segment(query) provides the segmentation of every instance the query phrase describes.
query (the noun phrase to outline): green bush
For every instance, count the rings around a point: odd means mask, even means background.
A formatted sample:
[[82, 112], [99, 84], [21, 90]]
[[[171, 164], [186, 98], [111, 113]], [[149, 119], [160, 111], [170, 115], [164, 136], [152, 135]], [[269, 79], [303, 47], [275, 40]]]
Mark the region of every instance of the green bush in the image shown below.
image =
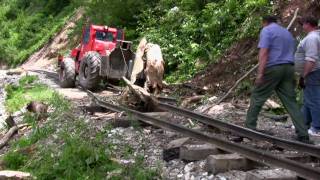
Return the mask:
[[5, 106], [7, 111], [11, 113], [15, 112], [19, 110], [24, 106], [31, 101], [49, 101], [52, 97], [54, 93], [54, 91], [50, 89], [46, 86], [42, 84], [36, 83], [34, 82], [39, 78], [36, 76], [25, 76], [19, 80], [19, 84], [18, 85], [14, 85], [8, 84], [10, 85], [5, 86], [6, 93], [7, 93], [6, 97]]
[[[38, 49], [51, 39], [53, 34], [59, 30], [64, 23], [70, 16], [75, 8], [82, 6], [87, 10], [85, 16], [81, 21], [77, 22], [77, 26], [72, 36], [81, 34], [83, 25], [88, 23], [104, 25], [120, 28], [125, 30], [127, 39], [133, 41], [136, 46], [140, 37], [145, 36], [151, 41], [160, 45], [162, 49], [166, 63], [166, 80], [171, 82], [184, 80], [192, 78], [194, 74], [206, 66], [207, 64], [216, 62], [230, 45], [244, 38], [256, 38], [260, 27], [260, 17], [265, 14], [271, 11], [271, 5], [269, 0], [211, 0], [207, 1], [191, 0], [140, 0], [142, 1], [130, 0], [115, 1], [107, 0], [94, 0], [90, 1], [82, 0], [77, 1], [73, 0], [60, 0], [56, 1], [52, 0], [45, 1], [37, 0], [2, 0], [0, 7], [0, 24], [2, 28], [0, 30], [0, 61], [4, 61], [12, 65], [16, 65], [24, 61], [30, 54]], [[74, 41], [69, 43], [74, 45]]]
[[166, 77], [169, 82], [186, 80], [194, 76], [195, 73], [204, 67], [209, 63], [214, 63], [224, 52], [232, 44], [243, 38], [257, 37], [260, 26], [260, 16], [270, 11], [271, 7], [270, 2], [266, 0], [252, 1], [254, 0], [247, 0], [237, 1], [239, 0], [213, 1], [202, 2], [195, 0], [180, 0], [176, 1], [168, 0], [161, 0], [155, 8], [145, 10], [140, 16], [138, 30], [141, 36], [146, 36], [152, 41], [161, 45], [166, 63], [166, 73], [170, 76]]
[[[19, 80], [19, 85], [13, 85], [7, 86], [9, 98], [6, 99], [6, 104], [10, 104], [13, 99], [18, 98], [21, 105], [25, 100], [23, 94], [28, 94], [31, 99], [41, 97], [40, 94], [47, 93], [50, 98], [42, 99], [53, 111], [49, 111], [47, 119], [43, 122], [39, 123], [36, 115], [28, 112], [24, 114], [23, 122], [29, 124], [32, 128], [31, 132], [24, 135], [20, 138], [10, 143], [10, 150], [2, 157], [3, 163], [6, 169], [18, 170], [30, 173], [38, 179], [106, 179], [104, 178], [117, 180], [124, 179], [149, 179], [160, 176], [158, 172], [145, 167], [143, 156], [137, 157], [135, 163], [127, 165], [122, 165], [113, 159], [116, 150], [115, 145], [110, 142], [106, 141], [107, 135], [111, 130], [109, 126], [100, 131], [84, 122], [84, 120], [75, 116], [71, 104], [60, 95], [42, 84], [37, 84], [37, 76], [26, 76]], [[133, 155], [133, 148], [128, 145], [123, 150], [123, 156], [129, 158]], [[33, 94], [30, 92], [37, 92]]]
[[2, 27], [0, 30], [0, 62], [5, 63], [11, 66], [15, 66], [20, 64], [30, 56], [34, 52], [39, 49], [52, 38], [54, 34], [58, 31], [73, 12], [73, 6], [70, 0], [50, 0], [46, 1], [38, 0], [2, 0], [0, 6], [0, 26]]

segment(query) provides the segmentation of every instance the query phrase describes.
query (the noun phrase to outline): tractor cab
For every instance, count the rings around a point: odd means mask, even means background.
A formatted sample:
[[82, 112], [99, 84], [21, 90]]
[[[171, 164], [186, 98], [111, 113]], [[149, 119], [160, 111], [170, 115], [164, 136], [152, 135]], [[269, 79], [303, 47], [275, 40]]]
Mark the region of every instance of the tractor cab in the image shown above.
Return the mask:
[[95, 51], [102, 55], [106, 55], [106, 53], [110, 53], [116, 46], [118, 41], [123, 41], [124, 39], [124, 35], [123, 30], [109, 27], [105, 26], [91, 25], [90, 26], [86, 26], [83, 30], [81, 43], [79, 47], [75, 48], [71, 54], [71, 58], [72, 57], [76, 59], [82, 59], [84, 55], [85, 54], [89, 51]]
[[93, 89], [97, 86], [101, 79], [119, 80], [123, 77], [130, 77], [132, 69], [134, 57], [134, 54], [131, 50], [131, 46], [132, 42], [128, 41], [124, 41], [124, 34], [123, 30], [106, 26], [90, 25], [84, 27], [82, 35], [81, 44], [72, 50], [70, 56], [67, 58], [58, 58], [58, 63], [61, 64], [60, 70], [61, 74], [60, 83], [62, 87], [73, 87], [75, 82], [75, 77], [79, 75], [79, 82], [82, 87], [89, 89]]

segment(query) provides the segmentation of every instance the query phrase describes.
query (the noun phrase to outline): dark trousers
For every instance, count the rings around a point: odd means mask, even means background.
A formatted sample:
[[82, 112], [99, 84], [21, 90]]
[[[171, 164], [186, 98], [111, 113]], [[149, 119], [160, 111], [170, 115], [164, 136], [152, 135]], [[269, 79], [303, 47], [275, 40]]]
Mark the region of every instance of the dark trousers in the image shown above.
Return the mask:
[[296, 101], [294, 73], [294, 67], [289, 64], [284, 64], [282, 65], [278, 65], [266, 68], [264, 76], [264, 83], [261, 85], [254, 88], [252, 92], [250, 106], [248, 110], [246, 119], [245, 126], [252, 129], [256, 129], [257, 123], [257, 119], [260, 111], [265, 102], [271, 95], [273, 91], [275, 91], [283, 104], [286, 110], [287, 110], [291, 117], [296, 130], [297, 135], [300, 137], [304, 137], [308, 136], [307, 129], [304, 123], [304, 118]]

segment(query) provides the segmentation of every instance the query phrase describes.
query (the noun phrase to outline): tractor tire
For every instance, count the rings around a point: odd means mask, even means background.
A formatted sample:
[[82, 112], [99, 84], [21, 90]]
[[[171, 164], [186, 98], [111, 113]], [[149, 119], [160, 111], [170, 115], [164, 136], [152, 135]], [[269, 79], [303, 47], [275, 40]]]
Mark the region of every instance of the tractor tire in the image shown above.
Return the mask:
[[60, 66], [59, 75], [59, 82], [61, 87], [64, 88], [71, 88], [75, 86], [75, 75], [76, 77], [75, 68], [75, 61], [71, 58], [65, 58], [61, 64]]
[[86, 53], [86, 54], [81, 61], [80, 65], [79, 76], [79, 82], [82, 87], [86, 89], [93, 90], [97, 88], [100, 82], [101, 78], [100, 73], [101, 61], [101, 57], [99, 54], [99, 53], [91, 51], [91, 52]]

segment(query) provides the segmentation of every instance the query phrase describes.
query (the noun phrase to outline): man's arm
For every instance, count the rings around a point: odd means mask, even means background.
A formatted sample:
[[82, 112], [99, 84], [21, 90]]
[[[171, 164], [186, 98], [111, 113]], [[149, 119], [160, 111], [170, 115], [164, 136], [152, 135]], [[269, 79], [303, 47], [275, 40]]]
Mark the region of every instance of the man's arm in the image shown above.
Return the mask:
[[312, 71], [315, 66], [315, 60], [309, 61], [311, 60], [306, 60], [304, 67], [303, 78], [304, 78]]
[[263, 78], [265, 70], [265, 69], [267, 62], [269, 54], [269, 52], [268, 48], [260, 48], [259, 53], [259, 61], [258, 74], [255, 82], [257, 86], [258, 85], [261, 85], [263, 82]]

